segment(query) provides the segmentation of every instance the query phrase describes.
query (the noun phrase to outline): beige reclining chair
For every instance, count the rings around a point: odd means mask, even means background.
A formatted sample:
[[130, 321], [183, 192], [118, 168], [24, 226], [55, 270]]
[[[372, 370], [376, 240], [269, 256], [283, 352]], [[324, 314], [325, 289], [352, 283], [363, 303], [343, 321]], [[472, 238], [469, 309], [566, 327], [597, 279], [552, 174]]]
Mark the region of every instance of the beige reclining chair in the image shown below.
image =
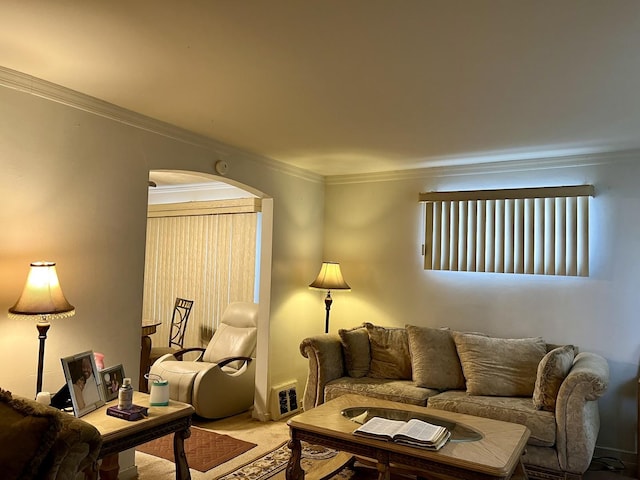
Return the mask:
[[[224, 418], [247, 410], [254, 404], [255, 378], [255, 353], [257, 338], [258, 305], [253, 303], [237, 302], [228, 305], [222, 317], [221, 322], [206, 349], [196, 348], [185, 349], [173, 355], [168, 354], [161, 357], [151, 366], [150, 375], [152, 379], [157, 376], [169, 381], [170, 399], [192, 404], [198, 416], [209, 419]], [[197, 361], [178, 361], [187, 351], [205, 351]]]

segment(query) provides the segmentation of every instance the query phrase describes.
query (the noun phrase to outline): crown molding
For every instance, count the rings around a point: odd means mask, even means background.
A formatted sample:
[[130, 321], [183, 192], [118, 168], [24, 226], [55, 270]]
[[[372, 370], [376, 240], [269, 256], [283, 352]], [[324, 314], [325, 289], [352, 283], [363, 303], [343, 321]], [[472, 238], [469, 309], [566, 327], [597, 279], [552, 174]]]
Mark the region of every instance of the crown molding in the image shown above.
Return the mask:
[[388, 181], [399, 181], [415, 179], [484, 174], [497, 174], [501, 173], [535, 171], [562, 168], [573, 168], [640, 159], [640, 148], [631, 150], [605, 151], [573, 155], [533, 158], [525, 160], [518, 159], [480, 163], [476, 163], [452, 165], [442, 165], [416, 169], [353, 175], [344, 175], [325, 177], [326, 185], [332, 185], [381, 182]]
[[52, 101], [146, 131], [212, 151], [213, 155], [228, 159], [237, 157], [260, 164], [273, 171], [308, 181], [330, 185], [406, 180], [420, 178], [447, 177], [474, 174], [485, 174], [586, 166], [640, 158], [640, 150], [612, 150], [570, 155], [545, 156], [542, 152], [537, 159], [533, 153], [527, 159], [517, 158], [519, 154], [503, 154], [498, 156], [505, 160], [495, 161], [486, 161], [487, 157], [471, 157], [438, 161], [438, 165], [423, 168], [358, 174], [324, 176], [266, 157], [251, 153], [168, 123], [152, 118], [44, 80], [4, 67], [0, 66], [0, 85], [12, 89]]
[[300, 168], [266, 157], [254, 154], [223, 143], [216, 140], [150, 117], [146, 116], [99, 99], [38, 78], [33, 76], [0, 66], [0, 85], [8, 88], [39, 97], [140, 129], [185, 143], [211, 150], [216, 155], [226, 158], [238, 157], [261, 164], [274, 171], [313, 182], [324, 183], [324, 177]]

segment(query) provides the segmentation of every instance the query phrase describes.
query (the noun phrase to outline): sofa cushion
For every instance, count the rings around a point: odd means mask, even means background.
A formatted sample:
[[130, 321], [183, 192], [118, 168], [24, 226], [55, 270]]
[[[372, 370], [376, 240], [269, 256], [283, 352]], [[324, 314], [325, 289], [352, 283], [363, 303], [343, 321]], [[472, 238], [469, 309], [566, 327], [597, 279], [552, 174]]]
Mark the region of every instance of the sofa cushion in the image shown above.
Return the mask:
[[410, 380], [399, 380], [381, 379], [366, 377], [359, 378], [343, 377], [327, 383], [324, 390], [325, 402], [346, 394], [357, 394], [392, 401], [415, 405], [426, 406], [428, 397], [440, 393], [436, 390], [422, 388], [417, 386]]
[[530, 398], [513, 397], [471, 396], [460, 390], [450, 390], [428, 398], [427, 407], [467, 414], [525, 425], [530, 429], [531, 433], [528, 443], [532, 445], [551, 447], [556, 444], [556, 425], [554, 413], [534, 409]]
[[561, 385], [571, 369], [575, 355], [575, 351], [572, 345], [565, 346], [556, 348], [547, 353], [538, 365], [537, 374], [533, 396], [533, 403], [535, 408], [555, 412], [556, 399]]
[[369, 372], [371, 357], [370, 350], [369, 335], [366, 327], [364, 325], [350, 329], [339, 329], [338, 333], [340, 337], [345, 361], [345, 368], [349, 376], [356, 378], [366, 376]]
[[411, 362], [408, 343], [407, 332], [405, 328], [395, 328], [376, 326], [370, 323], [365, 323], [369, 335], [371, 355], [371, 361], [368, 376], [374, 378], [411, 380], [412, 376], [411, 371]]
[[461, 365], [453, 338], [450, 330], [406, 325], [410, 352], [413, 380], [417, 386], [441, 390], [458, 389], [464, 389], [465, 383]]
[[509, 396], [532, 396], [535, 385], [538, 365], [546, 353], [546, 344], [541, 337], [514, 339], [498, 338], [458, 332], [453, 332], [454, 339], [466, 382], [467, 393], [472, 395]]
[[0, 465], [2, 465], [2, 480], [28, 480], [37, 478], [39, 468], [55, 441], [61, 427], [61, 423], [54, 410], [34, 402], [29, 403], [17, 398], [13, 398], [10, 392], [0, 389], [0, 446]]

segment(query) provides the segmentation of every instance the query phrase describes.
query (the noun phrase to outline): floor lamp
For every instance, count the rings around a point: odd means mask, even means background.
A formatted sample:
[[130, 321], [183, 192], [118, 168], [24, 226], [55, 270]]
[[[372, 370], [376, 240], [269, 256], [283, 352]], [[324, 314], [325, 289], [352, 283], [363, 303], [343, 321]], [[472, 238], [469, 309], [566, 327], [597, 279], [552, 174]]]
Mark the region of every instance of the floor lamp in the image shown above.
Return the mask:
[[49, 320], [68, 317], [75, 315], [75, 309], [66, 299], [59, 284], [54, 262], [35, 262], [30, 264], [30, 270], [22, 293], [15, 305], [9, 309], [9, 318], [29, 318], [38, 317], [37, 326], [39, 343], [38, 368], [37, 372], [36, 395], [41, 392], [42, 384], [45, 343], [50, 325]]
[[335, 262], [323, 262], [317, 278], [308, 286], [312, 288], [327, 290], [327, 294], [325, 298], [326, 315], [325, 326], [325, 333], [329, 333], [329, 323], [330, 311], [332, 300], [330, 290], [350, 290], [350, 286], [347, 284], [342, 275], [339, 264]]

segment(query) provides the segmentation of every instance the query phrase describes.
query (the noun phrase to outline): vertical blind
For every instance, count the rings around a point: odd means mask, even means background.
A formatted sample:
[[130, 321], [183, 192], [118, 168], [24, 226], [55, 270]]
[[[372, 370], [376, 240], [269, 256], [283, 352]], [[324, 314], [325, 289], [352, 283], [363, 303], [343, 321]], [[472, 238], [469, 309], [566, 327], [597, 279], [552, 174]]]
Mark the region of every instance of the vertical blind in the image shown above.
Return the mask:
[[425, 204], [425, 224], [424, 269], [439, 270], [580, 276], [589, 276], [589, 197], [594, 196], [594, 187], [590, 185], [576, 186], [448, 192], [421, 192], [418, 199]]
[[205, 346], [210, 334], [217, 326], [221, 315], [228, 304], [234, 301], [254, 301], [256, 249], [258, 213], [202, 214], [201, 215], [156, 217], [148, 218], [144, 285], [143, 318], [162, 322], [154, 336], [154, 344], [164, 346], [168, 341], [170, 321], [176, 296], [194, 301], [185, 337], [185, 346]]

